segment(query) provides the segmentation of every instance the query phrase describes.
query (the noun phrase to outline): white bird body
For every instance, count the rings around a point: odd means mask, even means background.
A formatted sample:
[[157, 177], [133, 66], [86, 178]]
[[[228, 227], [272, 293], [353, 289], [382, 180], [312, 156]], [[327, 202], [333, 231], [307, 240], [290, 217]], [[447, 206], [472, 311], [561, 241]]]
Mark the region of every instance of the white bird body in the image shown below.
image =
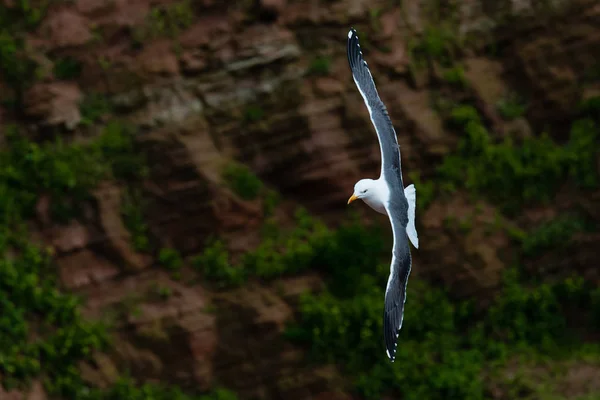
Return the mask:
[[409, 241], [418, 249], [418, 235], [415, 227], [416, 189], [412, 184], [404, 188], [402, 179], [400, 151], [395, 132], [385, 106], [379, 97], [372, 77], [366, 62], [363, 58], [356, 31], [352, 28], [348, 34], [347, 54], [354, 81], [367, 107], [379, 141], [382, 161], [380, 178], [376, 179], [362, 179], [356, 183], [353, 194], [347, 204], [357, 199], [361, 199], [375, 211], [387, 215], [390, 221], [394, 240], [390, 270], [385, 295], [384, 320], [384, 338], [387, 355], [393, 363], [395, 356], [398, 334], [402, 326], [406, 296], [406, 289], [412, 263]]

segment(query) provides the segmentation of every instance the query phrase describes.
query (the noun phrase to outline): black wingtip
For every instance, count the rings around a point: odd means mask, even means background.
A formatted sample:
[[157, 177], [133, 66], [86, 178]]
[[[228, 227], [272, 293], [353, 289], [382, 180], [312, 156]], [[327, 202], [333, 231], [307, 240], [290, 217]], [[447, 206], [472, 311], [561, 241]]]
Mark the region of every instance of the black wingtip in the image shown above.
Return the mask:
[[383, 326], [384, 332], [384, 340], [386, 349], [386, 353], [391, 362], [394, 362], [396, 354], [398, 335], [399, 335], [398, 322], [398, 309], [393, 309], [389, 312], [384, 312], [384, 322]]
[[386, 341], [386, 353], [391, 363], [395, 362], [397, 346], [398, 332], [400, 331], [395, 331], [395, 334], [391, 335], [390, 340]]
[[361, 53], [357, 32], [352, 26], [348, 32], [348, 37], [347, 54], [349, 63], [352, 70], [355, 70], [360, 63], [362, 59], [362, 51]]

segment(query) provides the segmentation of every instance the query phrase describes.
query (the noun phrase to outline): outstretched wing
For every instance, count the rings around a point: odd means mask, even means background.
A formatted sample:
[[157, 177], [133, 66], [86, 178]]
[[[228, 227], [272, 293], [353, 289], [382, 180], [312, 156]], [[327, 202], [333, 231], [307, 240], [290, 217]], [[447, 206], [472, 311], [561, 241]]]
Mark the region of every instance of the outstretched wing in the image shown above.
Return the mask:
[[354, 80], [362, 96], [370, 114], [371, 120], [374, 126], [378, 136], [380, 146], [382, 161], [381, 173], [388, 182], [397, 181], [399, 176], [400, 182], [400, 187], [403, 187], [401, 173], [401, 165], [399, 148], [395, 131], [385, 106], [379, 96], [371, 74], [367, 64], [363, 57], [356, 30], [353, 28], [348, 32], [347, 51], [348, 59]]
[[391, 223], [393, 235], [393, 246], [391, 266], [385, 294], [384, 319], [383, 327], [386, 350], [388, 356], [393, 363], [395, 359], [397, 342], [397, 338], [403, 322], [404, 308], [408, 278], [410, 273], [412, 260], [406, 230], [405, 214], [401, 210], [397, 201], [388, 205], [386, 209]]

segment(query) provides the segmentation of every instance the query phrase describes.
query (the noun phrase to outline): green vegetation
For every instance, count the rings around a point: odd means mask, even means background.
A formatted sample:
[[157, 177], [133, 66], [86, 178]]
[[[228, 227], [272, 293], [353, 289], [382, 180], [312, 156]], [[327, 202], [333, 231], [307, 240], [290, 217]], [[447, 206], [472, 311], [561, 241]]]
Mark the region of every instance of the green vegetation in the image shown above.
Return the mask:
[[245, 281], [246, 277], [245, 270], [231, 265], [228, 252], [224, 243], [219, 240], [210, 240], [202, 254], [197, 256], [192, 259], [192, 266], [204, 276], [208, 280], [213, 282], [216, 286], [220, 288], [237, 286], [241, 284]]
[[144, 252], [148, 252], [150, 248], [149, 229], [145, 221], [143, 213], [144, 202], [140, 191], [133, 188], [128, 188], [123, 194], [121, 202], [121, 215], [125, 226], [131, 235], [131, 241], [133, 246], [136, 251]]
[[[568, 329], [567, 318], [575, 309], [587, 318], [587, 328], [593, 330], [600, 314], [600, 289], [587, 286], [582, 279], [570, 279], [553, 285], [545, 284], [527, 288], [514, 269], [507, 273], [503, 291], [492, 306], [482, 314], [467, 302], [452, 302], [444, 291], [428, 285], [414, 277], [410, 280], [403, 328], [400, 334], [396, 363], [392, 364], [386, 359], [382, 336], [383, 291], [389, 270], [388, 264], [380, 264], [381, 238], [360, 228], [347, 226], [340, 229], [321, 247], [320, 256], [311, 260], [312, 266], [326, 269], [329, 277], [327, 290], [320, 294], [305, 294], [301, 301], [299, 322], [288, 329], [286, 336], [309, 347], [314, 361], [335, 363], [356, 382], [356, 391], [368, 398], [379, 398], [384, 393], [398, 393], [405, 399], [485, 398], [485, 381], [481, 371], [489, 371], [502, 366], [513, 357], [522, 353], [541, 358], [542, 354], [562, 357], [584, 349], [574, 345], [575, 331]], [[589, 354], [600, 354], [599, 349], [593, 347], [584, 347]]]
[[223, 177], [227, 185], [238, 195], [243, 199], [248, 200], [253, 200], [257, 198], [263, 189], [263, 185], [261, 181], [249, 168], [242, 164], [234, 162], [231, 162], [225, 166], [223, 173]]
[[262, 201], [263, 212], [266, 217], [272, 216], [276, 208], [281, 201], [281, 197], [278, 192], [264, 185], [262, 181], [246, 166], [237, 162], [230, 162], [224, 168], [222, 172], [223, 179], [228, 187], [236, 194], [245, 200], [254, 200], [260, 197]]
[[244, 112], [243, 120], [248, 123], [257, 122], [263, 119], [265, 114], [265, 112], [263, 108], [259, 106], [255, 105], [250, 105], [252, 106], [247, 107]]
[[159, 282], [155, 282], [152, 286], [152, 287], [149, 294], [151, 298], [157, 298], [163, 301], [167, 300], [172, 296], [173, 292], [171, 288], [170, 287], [161, 285]]
[[[109, 327], [103, 323], [86, 321], [81, 315], [79, 298], [61, 290], [56, 274], [57, 266], [53, 264], [51, 253], [28, 243], [25, 221], [32, 216], [39, 193], [47, 193], [51, 198], [53, 215], [65, 221], [77, 215], [76, 211], [90, 196], [90, 192], [103, 179], [113, 179], [134, 183], [146, 174], [143, 158], [135, 147], [133, 131], [117, 121], [107, 124], [100, 136], [87, 144], [73, 143], [67, 144], [60, 140], [40, 144], [30, 141], [14, 127], [6, 128], [6, 146], [0, 153], [0, 224], [0, 306], [2, 313], [0, 320], [0, 374], [4, 388], [24, 387], [33, 379], [41, 379], [49, 395], [66, 399], [89, 400], [117, 400], [126, 399], [231, 400], [237, 398], [231, 392], [220, 389], [209, 395], [187, 395], [176, 389], [148, 384], [139, 387], [130, 379], [121, 379], [116, 384], [105, 389], [93, 387], [82, 379], [79, 370], [80, 364], [87, 360], [91, 361], [95, 353], [105, 350], [110, 343]], [[180, 256], [168, 248], [159, 254], [159, 261], [173, 270], [181, 264]], [[163, 288], [157, 288], [157, 294], [165, 300], [171, 292]], [[135, 298], [128, 311], [135, 313]]]
[[[32, 378], [40, 376], [44, 378], [46, 386], [52, 394], [74, 395], [74, 387], [82, 385], [77, 368], [79, 362], [88, 358], [96, 350], [103, 348], [107, 342], [106, 332], [101, 325], [84, 321], [79, 312], [79, 302], [76, 297], [60, 292], [53, 272], [54, 268], [47, 253], [20, 241], [8, 233], [4, 233], [1, 249], [5, 256], [0, 260], [0, 302], [2, 306], [2, 316], [0, 320], [0, 372], [2, 373], [4, 386], [11, 387], [27, 382]], [[10, 248], [19, 250], [19, 256], [14, 259], [8, 259], [5, 252]]]
[[194, 16], [193, 2], [190, 0], [182, 0], [171, 4], [159, 5], [152, 8], [144, 24], [133, 31], [133, 39], [136, 44], [139, 45], [148, 40], [160, 37], [176, 38], [179, 34], [192, 25]]
[[66, 144], [61, 140], [41, 145], [30, 141], [14, 127], [6, 127], [6, 138], [10, 151], [0, 152], [0, 208], [4, 211], [0, 218], [3, 226], [11, 226], [12, 222], [29, 217], [40, 193], [47, 193], [51, 198], [53, 216], [60, 220], [65, 220], [79, 213], [83, 204], [90, 198], [90, 192], [101, 180], [113, 177], [128, 179], [143, 172], [138, 156], [134, 153], [132, 133], [127, 127], [118, 123], [112, 123], [106, 126], [102, 135], [93, 144]]
[[585, 100], [581, 103], [579, 108], [582, 113], [591, 117], [600, 122], [600, 96], [594, 96]]
[[[287, 330], [286, 337], [309, 347], [312, 360], [316, 362], [336, 363], [355, 384], [358, 392], [368, 398], [379, 398], [384, 393], [396, 393], [407, 399], [485, 398], [487, 382], [481, 372], [497, 373], [512, 359], [525, 355], [531, 360], [549, 357], [560, 359], [583, 353], [600, 357], [600, 349], [582, 344], [581, 331], [569, 329], [569, 316], [577, 314], [587, 322], [583, 326], [590, 332], [600, 323], [600, 289], [591, 287], [580, 278], [549, 284], [527, 284], [513, 268], [506, 273], [503, 291], [489, 309], [478, 312], [473, 303], [452, 301], [443, 290], [433, 287], [414, 277], [410, 280], [404, 328], [401, 333], [396, 363], [390, 364], [385, 357], [382, 336], [383, 291], [389, 271], [388, 248], [380, 230], [349, 223], [336, 230], [328, 229], [299, 209], [296, 228], [285, 233], [272, 225], [265, 225], [263, 240], [259, 248], [243, 256], [239, 265], [232, 266], [224, 244], [216, 240], [193, 262], [206, 279], [215, 281], [221, 287], [238, 285], [252, 277], [270, 279], [311, 269], [322, 271], [327, 278], [327, 290], [321, 294], [303, 294], [300, 304], [300, 319]], [[523, 244], [524, 248], [545, 246], [549, 241], [535, 232], [528, 236], [533, 244]]]
[[81, 73], [82, 69], [82, 65], [80, 61], [76, 59], [69, 57], [65, 57], [59, 59], [54, 62], [53, 72], [56, 79], [63, 80], [75, 79], [79, 77]]
[[456, 87], [461, 88], [467, 88], [468, 84], [463, 67], [459, 65], [456, 65], [452, 67], [443, 71], [443, 79], [449, 84]]
[[411, 55], [411, 59], [415, 62], [417, 67], [422, 67], [432, 62], [438, 62], [442, 67], [451, 68], [462, 45], [462, 44], [452, 28], [442, 24], [438, 26], [428, 26], [424, 31], [422, 35], [418, 40], [409, 42], [409, 52]]
[[183, 265], [183, 261], [180, 254], [177, 250], [170, 248], [162, 248], [159, 253], [158, 258], [159, 263], [167, 269], [172, 271], [176, 271], [180, 270]]
[[65, 212], [69, 209], [76, 209], [78, 204], [89, 198], [90, 191], [102, 180], [112, 176], [127, 179], [142, 172], [138, 157], [133, 153], [133, 143], [132, 132], [125, 126], [118, 123], [112, 123], [106, 126], [102, 135], [92, 144], [67, 144], [60, 140], [50, 143], [40, 144], [30, 141], [13, 126], [6, 127], [5, 134], [9, 150], [0, 152], [0, 203], [3, 213], [0, 217], [4, 226], [8, 226], [13, 222], [30, 216], [39, 193], [46, 193], [51, 196], [53, 205], [56, 211]]
[[502, 117], [506, 120], [513, 120], [518, 118], [524, 115], [527, 109], [527, 106], [518, 95], [514, 93], [510, 93], [510, 94], [498, 101], [496, 106], [498, 111]]
[[207, 280], [212, 281], [219, 287], [230, 287], [243, 284], [250, 276], [267, 280], [304, 271], [312, 265], [312, 261], [321, 250], [319, 243], [327, 239], [332, 233], [322, 224], [310, 217], [305, 210], [299, 209], [296, 214], [296, 227], [290, 231], [282, 231], [273, 224], [265, 225], [263, 239], [258, 248], [245, 254], [242, 258], [239, 265], [231, 265], [228, 252], [224, 243], [219, 240], [210, 240], [203, 253], [193, 259], [192, 264]]
[[580, 217], [572, 215], [563, 215], [551, 220], [543, 223], [523, 237], [521, 244], [523, 252], [526, 256], [537, 255], [549, 251], [559, 249], [563, 249], [571, 243], [572, 236], [577, 233], [586, 231], [588, 227], [585, 221]]
[[91, 394], [81, 397], [81, 399], [88, 400], [237, 400], [237, 396], [231, 391], [221, 388], [215, 389], [211, 394], [205, 395], [189, 395], [176, 388], [172, 388], [154, 384], [145, 384], [139, 387], [135, 386], [134, 382], [130, 379], [122, 378], [113, 387], [108, 390], [103, 392], [99, 391], [92, 392]]
[[563, 146], [557, 144], [544, 134], [539, 137], [526, 138], [518, 145], [508, 138], [496, 144], [482, 122], [476, 110], [470, 106], [463, 105], [453, 109], [449, 119], [449, 125], [464, 133], [459, 142], [457, 153], [446, 157], [438, 169], [439, 176], [446, 189], [452, 190], [462, 186], [473, 192], [488, 196], [502, 206], [505, 211], [515, 211], [519, 206], [535, 201], [547, 201], [551, 199], [560, 184], [570, 177], [581, 188], [592, 188], [597, 186], [598, 178], [595, 167], [600, 131], [598, 124], [591, 118], [580, 119], [572, 124], [569, 142]]
[[281, 203], [281, 197], [278, 191], [267, 189], [263, 197], [263, 210], [265, 217], [269, 217], [273, 215], [277, 206]]
[[330, 74], [331, 64], [331, 58], [327, 56], [318, 56], [314, 58], [308, 68], [307, 73], [309, 75], [322, 76], [326, 76]]
[[[19, 0], [10, 5], [0, 4], [0, 74], [4, 83], [8, 85], [12, 91], [13, 99], [9, 99], [17, 109], [22, 103], [23, 93], [36, 78], [37, 64], [28, 53], [25, 47], [24, 33], [37, 27], [43, 18], [50, 2], [47, 0], [37, 1], [33, 4], [27, 0]], [[4, 98], [3, 103], [9, 103], [8, 99]]]
[[273, 226], [265, 230], [265, 235], [259, 247], [253, 251], [245, 254], [241, 261], [243, 269], [250, 275], [265, 279], [272, 279], [280, 276], [298, 273], [306, 270], [311, 264], [310, 260], [314, 258], [318, 250], [318, 242], [326, 238], [329, 233], [324, 225], [312, 219], [305, 210], [299, 209], [296, 214], [296, 221], [297, 225], [291, 232], [282, 232]]
[[109, 114], [112, 110], [111, 104], [107, 96], [99, 93], [93, 93], [86, 96], [80, 104], [80, 110], [82, 119], [81, 122], [84, 126], [90, 126], [97, 122], [103, 117]]

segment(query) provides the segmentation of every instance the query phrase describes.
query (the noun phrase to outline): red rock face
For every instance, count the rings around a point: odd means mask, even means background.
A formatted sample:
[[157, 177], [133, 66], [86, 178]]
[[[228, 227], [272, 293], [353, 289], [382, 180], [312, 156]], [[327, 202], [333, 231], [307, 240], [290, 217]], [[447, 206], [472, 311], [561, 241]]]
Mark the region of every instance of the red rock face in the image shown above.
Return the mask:
[[82, 94], [78, 85], [71, 83], [53, 82], [51, 83], [43, 83], [33, 86], [25, 95], [24, 114], [29, 117], [42, 121], [42, 124], [53, 126], [64, 126], [68, 129], [74, 129], [81, 121], [81, 117], [79, 106], [82, 99]]
[[[439, 94], [434, 70], [411, 78], [408, 38], [425, 27], [424, 1], [407, 2], [404, 11], [383, 1], [310, 1], [260, 0], [253, 9], [238, 1], [233, 5], [208, 0], [193, 2], [195, 18], [172, 37], [155, 37], [134, 45], [133, 30], [147, 25], [152, 7], [172, 5], [173, 1], [79, 0], [72, 5], [54, 6], [38, 31], [27, 40], [39, 55], [70, 54], [82, 63], [82, 75], [60, 82], [50, 77], [33, 85], [26, 94], [23, 112], [28, 123], [76, 130], [81, 122], [80, 103], [89, 93], [105, 93], [121, 117], [140, 127], [139, 144], [148, 159], [150, 174], [141, 187], [148, 204], [144, 216], [157, 247], [174, 247], [185, 256], [200, 253], [211, 234], [229, 238], [235, 256], [258, 244], [258, 231], [264, 219], [261, 201], [245, 201], [223, 185], [221, 169], [230, 159], [240, 160], [293, 204], [301, 204], [323, 218], [335, 221], [347, 211], [346, 201], [356, 180], [379, 175], [380, 151], [366, 107], [351, 78], [345, 52], [345, 36], [350, 25], [365, 33], [365, 55], [398, 134], [406, 185], [411, 183], [410, 171], [430, 176], [441, 158], [453, 150], [458, 140], [444, 129], [439, 114], [430, 106]], [[100, 385], [112, 381], [116, 367], [128, 367], [136, 377], [146, 380], [158, 379], [202, 389], [217, 381], [237, 391], [241, 398], [349, 399], [335, 390], [343, 379], [333, 367], [315, 369], [305, 366], [303, 352], [283, 340], [280, 334], [302, 289], [316, 290], [323, 284], [316, 274], [280, 280], [276, 285], [257, 284], [229, 292], [215, 292], [197, 283], [187, 285], [157, 270], [153, 257], [136, 252], [120, 215], [123, 187], [107, 182], [97, 189], [91, 218], [55, 227], [48, 217], [48, 198], [39, 201], [37, 239], [54, 248], [63, 285], [88, 297], [87, 313], [95, 318], [110, 310], [127, 315], [118, 331], [114, 354], [84, 367], [86, 378]], [[504, 32], [505, 54], [497, 59], [466, 54], [465, 67], [472, 97], [498, 134], [513, 128], [500, 118], [494, 105], [512, 80], [530, 92], [532, 121], [558, 121], [567, 118], [581, 94], [582, 71], [590, 69], [600, 53], [600, 8], [592, 1], [579, 1], [579, 7], [557, 19], [560, 29], [524, 21], [519, 29]], [[452, 199], [434, 199], [431, 206], [417, 217], [421, 248], [414, 254], [415, 274], [443, 284], [456, 296], [487, 298], [498, 286], [508, 240], [504, 233], [489, 234], [477, 228], [464, 235], [444, 224], [449, 218], [474, 220], [479, 227], [494, 223], [495, 209], [488, 203], [477, 209], [461, 193]], [[561, 263], [543, 262], [558, 271], [573, 267], [595, 280], [599, 276], [594, 263], [598, 237], [578, 238], [578, 255]], [[460, 3], [461, 29], [482, 36], [496, 14], [473, 0]], [[173, 293], [167, 300], [157, 300], [153, 295], [157, 281]], [[525, 1], [512, 1], [513, 12], [530, 13]], [[580, 202], [591, 210], [599, 210], [597, 197]], [[321, 71], [314, 71], [317, 54], [327, 59]], [[522, 121], [522, 136], [532, 131], [527, 121]], [[125, 302], [137, 310], [118, 309]], [[0, 392], [1, 399], [17, 396]], [[0, 112], [0, 123], [6, 120], [6, 112]]]
[[49, 40], [49, 46], [54, 49], [61, 49], [69, 47], [76, 47], [86, 44], [92, 37], [90, 30], [90, 22], [82, 15], [71, 9], [65, 8], [50, 14], [44, 21], [40, 29], [45, 38]]

